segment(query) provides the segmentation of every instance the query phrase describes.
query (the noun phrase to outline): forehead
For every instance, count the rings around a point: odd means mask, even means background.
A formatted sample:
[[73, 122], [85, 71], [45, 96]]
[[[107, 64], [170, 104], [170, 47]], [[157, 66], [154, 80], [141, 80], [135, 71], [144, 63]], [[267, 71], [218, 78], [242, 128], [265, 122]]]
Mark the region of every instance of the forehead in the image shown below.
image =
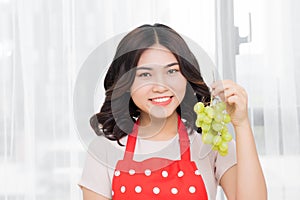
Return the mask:
[[138, 62], [138, 66], [149, 65], [153, 64], [158, 65], [166, 65], [174, 62], [178, 62], [176, 58], [171, 51], [164, 47], [160, 45], [156, 45], [151, 47], [150, 47], [142, 53], [142, 54]]

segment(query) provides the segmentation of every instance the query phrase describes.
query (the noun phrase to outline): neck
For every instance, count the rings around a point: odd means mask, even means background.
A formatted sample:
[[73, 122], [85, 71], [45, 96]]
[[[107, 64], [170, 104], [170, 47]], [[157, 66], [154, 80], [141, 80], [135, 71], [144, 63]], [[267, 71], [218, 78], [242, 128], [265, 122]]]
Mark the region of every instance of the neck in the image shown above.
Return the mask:
[[150, 140], [168, 140], [174, 137], [177, 133], [177, 120], [178, 116], [176, 112], [175, 111], [172, 115], [166, 118], [155, 118], [151, 116], [147, 115], [141, 115], [139, 121], [140, 119], [139, 127], [138, 136], [145, 139]]

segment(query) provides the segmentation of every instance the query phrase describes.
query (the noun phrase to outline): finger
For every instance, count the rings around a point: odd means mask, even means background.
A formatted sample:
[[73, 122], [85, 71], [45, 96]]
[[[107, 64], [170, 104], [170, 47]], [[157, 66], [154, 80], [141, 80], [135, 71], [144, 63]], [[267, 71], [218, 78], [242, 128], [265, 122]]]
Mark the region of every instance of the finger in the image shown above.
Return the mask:
[[[220, 96], [220, 97], [224, 96], [225, 99], [229, 97], [230, 96], [234, 95], [238, 95], [242, 97], [247, 99], [247, 95], [246, 91], [242, 87], [235, 83], [229, 80], [230, 81], [223, 81], [223, 83], [218, 85], [215, 87], [213, 92], [212, 93], [213, 96]], [[224, 95], [222, 94], [223, 92], [224, 94]]]
[[239, 102], [239, 97], [235, 95], [231, 95], [233, 96], [229, 96], [226, 100], [226, 101], [229, 105], [238, 104]]
[[220, 96], [221, 98], [220, 94], [221, 96], [221, 93], [223, 93], [225, 89], [223, 86], [223, 84], [217, 84], [219, 85], [214, 85], [216, 86], [212, 87], [212, 91], [211, 94], [214, 96]]
[[220, 93], [224, 92], [224, 90], [225, 90], [232, 87], [236, 86], [236, 85], [233, 81], [229, 80], [222, 80], [214, 82], [211, 86], [212, 90], [212, 94], [213, 96], [217, 96], [221, 94]]
[[224, 90], [224, 96], [225, 100], [232, 96], [237, 95], [238, 95], [238, 89], [234, 87], [230, 87], [232, 88], [228, 88]]
[[243, 111], [243, 113], [246, 109], [247, 111], [247, 100], [244, 98], [237, 95], [233, 95], [229, 97], [228, 97], [226, 101], [227, 104], [231, 106], [234, 106], [236, 110]]
[[228, 85], [237, 84], [233, 81], [228, 79], [226, 80], [218, 80], [212, 83], [211, 86], [213, 88], [220, 87], [221, 86]]

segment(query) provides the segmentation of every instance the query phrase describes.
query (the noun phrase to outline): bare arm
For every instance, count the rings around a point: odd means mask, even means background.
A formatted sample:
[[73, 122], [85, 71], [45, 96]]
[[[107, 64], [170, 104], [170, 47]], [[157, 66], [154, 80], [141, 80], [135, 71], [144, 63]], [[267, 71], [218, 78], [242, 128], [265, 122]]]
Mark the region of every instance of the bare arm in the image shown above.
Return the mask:
[[83, 194], [83, 200], [109, 200], [109, 199], [105, 197], [90, 190], [84, 187], [81, 187]]
[[247, 95], [244, 89], [230, 80], [226, 80], [221, 82], [216, 83], [212, 86], [214, 90], [214, 95], [220, 96], [227, 104], [227, 112], [230, 114], [235, 131], [236, 139], [237, 165], [229, 169], [223, 176], [220, 183], [226, 195], [229, 200], [267, 200], [267, 192], [265, 180], [259, 160], [253, 135], [248, 118]]
[[250, 126], [249, 122], [245, 122], [243, 125], [235, 127], [236, 136], [237, 144], [237, 199], [253, 199], [262, 200], [267, 199], [267, 191], [265, 181], [257, 153], [253, 135]]

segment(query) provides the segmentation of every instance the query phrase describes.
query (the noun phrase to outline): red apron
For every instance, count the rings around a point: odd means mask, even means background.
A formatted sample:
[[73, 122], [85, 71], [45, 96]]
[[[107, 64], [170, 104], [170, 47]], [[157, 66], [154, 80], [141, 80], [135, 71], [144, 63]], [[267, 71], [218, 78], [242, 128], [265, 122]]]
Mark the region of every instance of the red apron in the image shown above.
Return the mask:
[[124, 159], [118, 161], [114, 174], [112, 184], [112, 200], [134, 200], [141, 199], [146, 200], [151, 199], [164, 199], [181, 200], [185, 199], [192, 200], [206, 200], [208, 199], [204, 183], [200, 174], [196, 167], [196, 164], [190, 160], [190, 141], [185, 127], [179, 116], [178, 119], [178, 127], [180, 146], [181, 160], [172, 160], [161, 158], [150, 158], [140, 162], [134, 161], [133, 157], [138, 129], [138, 124], [134, 125], [132, 133], [128, 137]]

